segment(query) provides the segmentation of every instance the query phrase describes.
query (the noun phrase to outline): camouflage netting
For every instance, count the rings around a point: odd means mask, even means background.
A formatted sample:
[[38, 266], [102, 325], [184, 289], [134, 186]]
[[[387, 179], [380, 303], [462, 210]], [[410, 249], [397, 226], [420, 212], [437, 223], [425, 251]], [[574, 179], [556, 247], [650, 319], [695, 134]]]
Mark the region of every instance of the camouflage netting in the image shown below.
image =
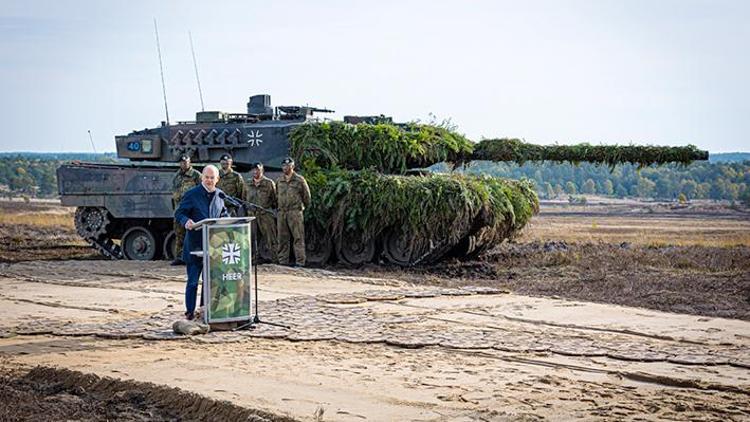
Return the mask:
[[460, 175], [442, 175], [410, 176], [384, 175], [371, 170], [353, 171], [335, 170], [307, 172], [307, 179], [313, 193], [313, 203], [306, 213], [308, 220], [337, 239], [351, 239], [351, 234], [355, 234], [359, 241], [369, 241], [394, 230], [402, 236], [414, 260], [429, 262], [448, 253], [470, 237], [474, 238], [473, 243], [457, 254], [477, 253], [519, 231], [538, 209], [538, 201], [531, 182], [495, 178]]
[[383, 173], [392, 174], [402, 174], [412, 168], [423, 168], [439, 162], [453, 162], [470, 153], [473, 145], [468, 139], [457, 133], [435, 126], [419, 124], [396, 125], [390, 124], [359, 124], [355, 125], [337, 122], [304, 124], [294, 129], [290, 135], [293, 155], [298, 162], [304, 163], [307, 170], [313, 164], [318, 167], [330, 169], [337, 168], [355, 170], [373, 168]]
[[671, 162], [688, 163], [693, 160], [706, 158], [707, 154], [693, 146], [683, 147], [562, 145], [548, 146], [529, 145], [516, 139], [485, 140], [477, 144], [448, 129], [424, 124], [349, 124], [338, 122], [304, 124], [294, 129], [290, 135], [292, 154], [304, 170], [313, 194], [313, 205], [306, 211], [307, 221], [323, 236], [330, 236], [339, 243], [360, 243], [382, 238], [384, 246], [395, 235], [410, 263], [435, 261], [447, 255], [470, 257], [516, 234], [538, 210], [538, 199], [531, 182], [454, 174], [442, 175], [402, 176], [410, 169], [427, 167], [440, 162], [459, 163], [475, 160], [510, 161], [587, 161], [611, 165], [628, 162], [644, 165]]

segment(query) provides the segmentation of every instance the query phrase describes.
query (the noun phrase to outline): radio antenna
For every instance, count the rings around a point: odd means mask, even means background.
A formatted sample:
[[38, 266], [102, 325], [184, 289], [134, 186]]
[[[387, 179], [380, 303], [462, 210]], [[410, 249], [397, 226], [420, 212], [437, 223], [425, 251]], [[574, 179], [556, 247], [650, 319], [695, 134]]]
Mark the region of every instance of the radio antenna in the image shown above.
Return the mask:
[[167, 126], [169, 126], [169, 118], [167, 102], [166, 92], [163, 67], [159, 38], [157, 23], [156, 19], [154, 17], [154, 24], [156, 40], [158, 55], [159, 59], [161, 80], [163, 93]]
[[195, 73], [199, 94], [201, 105], [201, 111], [205, 111], [204, 103], [201, 86], [199, 76], [197, 65], [197, 61], [195, 55], [192, 37], [191, 31], [188, 31], [190, 43], [191, 50], [194, 66]]
[[96, 149], [91, 132], [91, 130], [88, 130], [88, 134], [92, 147], [94, 151], [94, 153], [97, 153]]

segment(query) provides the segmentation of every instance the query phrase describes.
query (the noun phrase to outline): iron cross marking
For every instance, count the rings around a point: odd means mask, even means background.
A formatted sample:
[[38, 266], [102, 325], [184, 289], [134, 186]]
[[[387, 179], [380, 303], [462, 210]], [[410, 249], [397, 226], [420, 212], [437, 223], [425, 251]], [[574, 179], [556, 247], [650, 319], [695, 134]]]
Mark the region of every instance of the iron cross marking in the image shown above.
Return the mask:
[[225, 264], [237, 264], [240, 259], [240, 249], [236, 243], [229, 243], [222, 246], [222, 262]]
[[247, 142], [251, 146], [258, 146], [264, 141], [260, 138], [262, 138], [263, 134], [258, 130], [252, 131], [254, 130], [250, 130], [247, 134], [248, 139]]

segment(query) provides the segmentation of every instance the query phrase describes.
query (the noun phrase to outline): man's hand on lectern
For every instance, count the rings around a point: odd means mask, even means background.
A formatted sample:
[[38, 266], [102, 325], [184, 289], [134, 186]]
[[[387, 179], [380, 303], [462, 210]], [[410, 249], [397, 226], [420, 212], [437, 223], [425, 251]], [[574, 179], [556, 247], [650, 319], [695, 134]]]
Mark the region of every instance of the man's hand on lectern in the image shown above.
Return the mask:
[[189, 218], [185, 224], [185, 228], [188, 230], [191, 230], [194, 225], [194, 224], [193, 220], [190, 219]]

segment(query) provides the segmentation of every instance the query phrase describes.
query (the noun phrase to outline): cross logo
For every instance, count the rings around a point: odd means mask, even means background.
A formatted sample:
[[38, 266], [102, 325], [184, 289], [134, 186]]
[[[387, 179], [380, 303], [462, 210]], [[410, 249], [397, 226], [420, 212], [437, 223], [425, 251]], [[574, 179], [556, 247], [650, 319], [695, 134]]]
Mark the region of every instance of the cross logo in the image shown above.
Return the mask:
[[254, 130], [251, 130], [246, 134], [248, 138], [247, 143], [251, 146], [258, 146], [264, 141], [261, 139], [263, 135], [259, 130], [252, 131]]
[[240, 249], [236, 243], [230, 243], [222, 245], [222, 263], [227, 264], [233, 265], [238, 263], [240, 259]]

